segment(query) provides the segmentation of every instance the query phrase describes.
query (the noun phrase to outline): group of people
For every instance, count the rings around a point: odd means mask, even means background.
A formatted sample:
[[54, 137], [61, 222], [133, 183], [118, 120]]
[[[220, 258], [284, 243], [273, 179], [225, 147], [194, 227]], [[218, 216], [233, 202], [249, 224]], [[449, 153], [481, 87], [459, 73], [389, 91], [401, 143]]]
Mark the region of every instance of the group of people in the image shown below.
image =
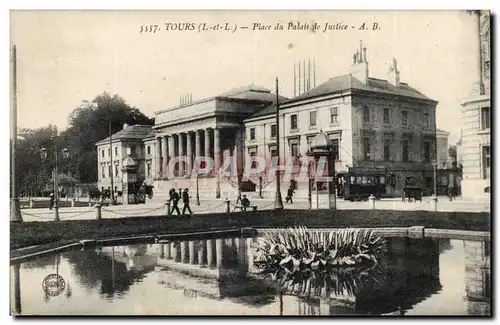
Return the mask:
[[179, 215], [181, 215], [180, 208], [179, 210], [178, 204], [181, 199], [182, 199], [184, 206], [183, 205], [182, 215], [186, 215], [186, 210], [188, 210], [190, 215], [192, 215], [192, 211], [190, 207], [190, 197], [188, 192], [188, 188], [183, 189], [185, 190], [179, 189], [178, 193], [175, 189], [172, 188], [169, 192], [170, 200], [172, 204], [170, 212], [171, 215], [173, 215], [174, 211]]

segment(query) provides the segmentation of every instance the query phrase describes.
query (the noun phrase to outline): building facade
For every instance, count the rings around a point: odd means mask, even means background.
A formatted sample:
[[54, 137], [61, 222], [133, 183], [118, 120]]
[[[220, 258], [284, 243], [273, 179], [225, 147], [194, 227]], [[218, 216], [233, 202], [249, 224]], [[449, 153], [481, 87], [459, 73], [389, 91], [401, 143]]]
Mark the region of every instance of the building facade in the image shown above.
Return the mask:
[[129, 156], [133, 157], [137, 162], [139, 166], [136, 177], [140, 180], [144, 180], [148, 172], [147, 166], [145, 163], [145, 157], [151, 148], [145, 147], [142, 140], [152, 132], [152, 127], [147, 125], [134, 125], [130, 126], [124, 123], [122, 130], [112, 135], [111, 142], [109, 137], [100, 141], [96, 144], [98, 160], [98, 190], [114, 188], [115, 193], [122, 191], [123, 186], [122, 181], [122, 175], [123, 161]]
[[[230, 197], [237, 192], [238, 178], [218, 176], [214, 173], [196, 180], [189, 177], [197, 156], [208, 156], [213, 158], [216, 171], [229, 156], [233, 159], [240, 175], [250, 156], [260, 156], [267, 160], [278, 155], [276, 141], [280, 141], [280, 158], [286, 163], [294, 163], [307, 154], [310, 141], [322, 130], [333, 140], [336, 161], [334, 166], [337, 172], [345, 171], [350, 167], [383, 168], [387, 171], [386, 196], [399, 196], [409, 180], [426, 187], [432, 187], [433, 168], [432, 162], [436, 160], [436, 125], [435, 114], [436, 102], [400, 80], [400, 72], [394, 58], [386, 79], [371, 78], [367, 56], [367, 50], [361, 45], [354, 55], [350, 73], [335, 77], [291, 99], [279, 97], [280, 119], [279, 135], [276, 126], [276, 105], [277, 95], [267, 89], [256, 86], [242, 87], [217, 96], [193, 102], [185, 102], [178, 106], [155, 113], [155, 124], [152, 132], [142, 138], [144, 155], [143, 171], [146, 181], [155, 187], [155, 198], [167, 198], [169, 188], [194, 188], [197, 181], [201, 196]], [[262, 185], [272, 194], [276, 185], [269, 178]], [[308, 184], [298, 182], [297, 193], [307, 193]], [[180, 162], [172, 165], [179, 157], [186, 157]], [[100, 159], [98, 164], [105, 166], [106, 161]], [[106, 146], [103, 139], [101, 146]]]
[[470, 14], [476, 20], [477, 26], [477, 38], [470, 44], [475, 47], [477, 55], [475, 59], [476, 63], [476, 70], [473, 76], [473, 86], [470, 96], [463, 100], [461, 104], [462, 108], [462, 136], [460, 144], [460, 157], [463, 167], [462, 193], [464, 197], [475, 198], [489, 198], [491, 179], [491, 135], [490, 131], [491, 127], [490, 74], [490, 11], [476, 11]]
[[436, 132], [437, 154], [437, 162], [438, 168], [446, 168], [447, 166], [451, 166], [451, 163], [449, 155], [449, 148], [448, 139], [450, 134], [451, 133], [443, 130], [437, 129]]

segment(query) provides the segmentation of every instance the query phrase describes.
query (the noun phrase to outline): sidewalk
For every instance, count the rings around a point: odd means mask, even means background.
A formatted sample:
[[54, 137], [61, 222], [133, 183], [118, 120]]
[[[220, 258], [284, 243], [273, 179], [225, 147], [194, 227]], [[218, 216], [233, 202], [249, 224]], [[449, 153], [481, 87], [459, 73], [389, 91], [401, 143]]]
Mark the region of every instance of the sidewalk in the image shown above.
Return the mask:
[[[132, 205], [103, 206], [101, 213], [102, 219], [113, 219], [118, 218], [165, 215], [166, 211], [166, 206], [160, 202]], [[434, 211], [430, 197], [426, 197], [420, 202], [402, 202], [401, 199], [385, 199], [375, 201], [375, 210], [426, 211]], [[460, 199], [451, 201], [446, 197], [438, 197], [438, 211], [485, 212], [490, 212], [490, 202], [476, 202]], [[227, 209], [226, 203], [224, 199], [200, 199], [201, 206], [197, 206], [195, 201], [191, 201], [191, 207], [193, 214], [200, 215], [216, 213], [225, 213]], [[92, 207], [69, 207], [65, 208], [59, 208], [59, 216], [61, 220], [91, 220], [96, 218], [96, 208]], [[36, 209], [21, 209], [23, 220], [27, 222], [34, 221], [54, 221], [54, 211], [47, 208], [38, 208]], [[370, 202], [366, 201], [360, 202], [352, 202], [339, 199], [337, 205], [337, 210], [371, 210]], [[266, 210], [272, 211], [274, 208], [274, 199], [267, 198], [265, 199], [253, 199], [250, 204], [258, 206], [258, 210]], [[283, 204], [285, 209], [308, 209], [309, 205], [307, 199], [300, 198], [294, 200], [294, 204], [286, 204], [283, 198]], [[324, 206], [326, 197], [320, 197], [320, 206]], [[234, 198], [229, 206], [232, 213], [235, 201]], [[179, 208], [182, 212], [183, 205], [180, 201]], [[316, 203], [316, 197], [313, 197], [313, 207]]]

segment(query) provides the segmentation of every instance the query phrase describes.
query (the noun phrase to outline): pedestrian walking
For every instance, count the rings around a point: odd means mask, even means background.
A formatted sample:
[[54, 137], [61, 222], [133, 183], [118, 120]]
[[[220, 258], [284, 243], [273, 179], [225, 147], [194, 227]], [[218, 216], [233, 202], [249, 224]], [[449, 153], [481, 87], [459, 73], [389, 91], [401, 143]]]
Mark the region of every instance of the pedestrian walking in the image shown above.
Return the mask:
[[52, 192], [50, 195], [50, 204], [49, 208], [51, 211], [54, 205], [54, 195]]
[[286, 203], [294, 204], [293, 203], [293, 198], [292, 200], [294, 192], [294, 191], [292, 186], [289, 186], [287, 193], [286, 199]]
[[246, 211], [247, 207], [251, 206], [250, 205], [250, 202], [246, 195], [243, 195], [243, 197], [241, 201], [242, 209], [244, 211]]
[[185, 215], [186, 209], [189, 211], [190, 215], [192, 215], [192, 211], [191, 211], [189, 203], [190, 197], [188, 192], [188, 188], [185, 188], [183, 194], [182, 198], [183, 200], [184, 205], [182, 214]]
[[176, 189], [172, 189], [171, 192], [171, 200], [172, 204], [171, 215], [173, 215], [174, 210], [176, 211], [178, 215], [181, 215], [178, 205], [180, 198], [179, 194], [174, 190]]

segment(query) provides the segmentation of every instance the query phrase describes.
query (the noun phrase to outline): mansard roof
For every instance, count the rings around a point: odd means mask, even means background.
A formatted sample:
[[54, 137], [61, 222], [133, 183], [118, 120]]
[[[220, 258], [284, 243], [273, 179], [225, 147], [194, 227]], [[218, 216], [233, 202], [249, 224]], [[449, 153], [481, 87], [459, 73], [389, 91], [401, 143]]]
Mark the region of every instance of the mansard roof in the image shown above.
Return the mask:
[[[402, 82], [398, 87], [393, 86], [389, 81], [375, 78], [369, 78], [367, 86], [350, 74], [346, 74], [332, 78], [312, 89], [291, 99], [281, 102], [281, 104], [286, 104], [295, 102], [333, 94], [344, 91], [349, 91], [356, 90], [399, 96], [412, 98], [429, 101], [434, 101], [417, 90]], [[258, 111], [251, 116], [254, 117], [259, 117], [274, 113], [277, 107], [273, 104]]]
[[[123, 140], [141, 140], [150, 134], [152, 130], [152, 125], [132, 125], [128, 126], [112, 135], [113, 142]], [[96, 147], [98, 145], [104, 144], [109, 142], [109, 137], [108, 137], [96, 143]]]

